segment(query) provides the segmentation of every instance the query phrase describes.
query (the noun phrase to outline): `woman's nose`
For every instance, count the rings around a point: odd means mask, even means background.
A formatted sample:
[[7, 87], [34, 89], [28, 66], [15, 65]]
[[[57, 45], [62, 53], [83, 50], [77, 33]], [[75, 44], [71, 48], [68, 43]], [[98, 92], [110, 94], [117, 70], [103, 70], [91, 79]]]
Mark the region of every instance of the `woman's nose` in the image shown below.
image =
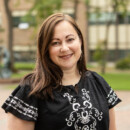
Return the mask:
[[61, 52], [68, 51], [69, 49], [69, 48], [66, 43], [63, 43], [61, 46]]

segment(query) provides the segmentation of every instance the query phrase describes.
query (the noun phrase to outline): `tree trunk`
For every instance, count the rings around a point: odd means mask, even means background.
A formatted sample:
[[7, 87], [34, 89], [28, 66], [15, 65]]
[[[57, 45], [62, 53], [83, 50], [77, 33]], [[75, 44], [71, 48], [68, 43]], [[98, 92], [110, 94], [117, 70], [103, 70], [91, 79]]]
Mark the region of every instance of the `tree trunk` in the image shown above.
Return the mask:
[[111, 23], [109, 20], [106, 24], [106, 34], [104, 42], [104, 54], [102, 63], [101, 72], [103, 74], [105, 74], [106, 70], [106, 65], [108, 57], [108, 43], [109, 31], [110, 23]]
[[86, 56], [86, 61], [89, 62], [90, 60], [90, 55], [89, 42], [90, 44], [89, 35], [89, 18], [88, 17], [90, 12], [89, 11], [90, 8], [89, 5], [86, 5], [87, 14], [86, 12], [87, 16], [86, 21], [86, 53], [87, 51]]
[[[99, 17], [97, 17], [96, 26], [96, 35], [97, 39], [96, 37], [97, 41], [98, 43], [100, 39], [100, 34], [99, 25], [100, 25], [98, 21], [99, 19]], [[99, 7], [99, 0], [97, 0], [96, 3], [97, 7]], [[97, 14], [98, 16], [99, 11]]]
[[12, 17], [11, 10], [9, 8], [9, 0], [4, 0], [0, 1], [2, 2], [2, 10], [3, 22], [3, 26], [5, 33], [4, 31], [5, 35], [5, 39], [4, 37], [5, 46], [4, 44], [5, 47], [8, 51], [10, 55], [10, 63], [9, 67], [13, 72], [14, 68], [13, 63], [14, 63], [13, 50], [13, 32], [12, 21]]
[[76, 21], [77, 17], [77, 12], [78, 0], [74, 0], [74, 18]]
[[119, 22], [118, 17], [118, 12], [117, 11], [115, 12], [116, 16], [115, 29], [115, 60], [116, 62], [119, 58], [119, 40], [118, 33], [119, 31], [118, 26]]
[[119, 48], [118, 50], [119, 46], [119, 42], [118, 31], [119, 31], [118, 26], [119, 22], [118, 15], [118, 4], [119, 6], [118, 0], [114, 0], [113, 3], [112, 8], [113, 6], [113, 12], [114, 12], [116, 16], [115, 27], [115, 61], [117, 61], [119, 56]]
[[126, 32], [125, 31], [126, 41], [126, 48], [125, 55], [126, 57], [129, 53], [129, 22], [128, 15], [126, 15], [125, 20]]
[[84, 0], [78, 0], [77, 11], [76, 17], [77, 19], [76, 20], [83, 34], [84, 40], [85, 45], [84, 43], [85, 56], [86, 62], [87, 64], [88, 59], [88, 55], [89, 51], [87, 50], [89, 50], [87, 40], [87, 19], [86, 15], [87, 17], [86, 13], [87, 9], [86, 10], [86, 5]]

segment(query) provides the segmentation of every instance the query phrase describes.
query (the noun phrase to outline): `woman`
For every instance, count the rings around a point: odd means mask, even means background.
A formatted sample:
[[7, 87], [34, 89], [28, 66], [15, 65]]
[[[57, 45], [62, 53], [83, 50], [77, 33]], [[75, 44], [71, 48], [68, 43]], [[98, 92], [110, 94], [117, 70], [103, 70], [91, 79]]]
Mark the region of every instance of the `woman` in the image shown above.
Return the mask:
[[86, 70], [86, 67], [84, 55], [84, 43], [82, 34], [75, 21], [69, 16], [61, 13], [57, 13], [50, 16], [44, 21], [42, 25], [38, 36], [37, 53], [37, 60], [35, 69], [33, 73], [27, 75], [21, 82], [19, 86], [15, 89], [11, 95], [5, 102], [2, 107], [8, 114], [8, 130], [72, 130], [116, 130], [115, 121], [114, 110], [114, 106], [120, 102], [120, 100], [111, 88], [101, 76], [94, 72]]

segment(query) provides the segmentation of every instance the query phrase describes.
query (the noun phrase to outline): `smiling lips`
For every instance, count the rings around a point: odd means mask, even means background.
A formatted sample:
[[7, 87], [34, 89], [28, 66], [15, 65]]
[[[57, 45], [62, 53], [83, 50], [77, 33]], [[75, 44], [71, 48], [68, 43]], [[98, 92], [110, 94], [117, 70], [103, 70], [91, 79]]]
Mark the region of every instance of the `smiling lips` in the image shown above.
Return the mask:
[[65, 55], [61, 56], [58, 56], [61, 58], [65, 60], [69, 59], [73, 54], [74, 53]]

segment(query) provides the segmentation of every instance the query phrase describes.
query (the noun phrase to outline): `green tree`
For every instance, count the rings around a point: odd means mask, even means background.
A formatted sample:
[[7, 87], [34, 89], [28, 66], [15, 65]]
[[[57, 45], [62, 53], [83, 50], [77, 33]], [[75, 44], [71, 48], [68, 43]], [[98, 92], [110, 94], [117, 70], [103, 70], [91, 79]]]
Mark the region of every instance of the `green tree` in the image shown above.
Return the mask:
[[55, 12], [53, 11], [57, 11], [61, 9], [62, 1], [63, 0], [28, 0], [29, 2], [33, 2], [33, 5], [31, 9], [29, 10], [26, 18], [31, 20], [33, 19], [29, 19], [32, 17], [33, 14], [35, 18], [35, 26], [39, 25], [45, 18], [53, 13]]
[[[13, 70], [14, 70], [14, 64], [13, 47], [13, 34], [12, 17], [12, 13], [9, 7], [9, 2], [11, 2], [11, 0], [1, 0], [0, 2], [0, 6], [2, 6], [2, 12], [3, 18], [5, 22], [4, 23], [4, 27], [5, 27], [4, 29], [6, 33], [6, 41], [5, 45], [10, 54], [10, 62], [11, 60], [10, 69]], [[27, 1], [32, 2], [34, 3], [32, 7], [29, 11], [28, 15], [30, 18], [29, 14], [32, 14], [33, 11], [35, 13], [36, 25], [39, 23], [40, 23], [41, 19], [43, 19], [49, 15], [53, 12], [61, 8], [61, 6], [62, 0], [29, 0]]]
[[10, 55], [10, 64], [9, 68], [13, 71], [14, 71], [14, 65], [13, 67], [14, 62], [13, 51], [12, 46], [13, 48], [13, 36], [12, 21], [12, 16], [11, 11], [9, 7], [9, 4], [10, 0], [1, 0], [1, 3], [0, 3], [2, 7], [1, 8], [2, 16], [3, 14], [4, 27], [3, 27], [6, 38], [4, 40], [5, 44], [4, 42], [5, 47], [8, 51]]
[[116, 17], [115, 24], [115, 41], [116, 39], [115, 44], [115, 58], [116, 62], [119, 58], [118, 55], [119, 57], [119, 33], [118, 35], [119, 31], [118, 27], [119, 23], [119, 16], [118, 18], [119, 13], [122, 14], [122, 18], [123, 20], [126, 15], [128, 11], [129, 0], [111, 0], [111, 5], [113, 10], [113, 14], [114, 13]]
[[[118, 16], [119, 12], [125, 15], [128, 11], [127, 10], [128, 7], [127, 6], [129, 2], [129, 0], [123, 0], [125, 1], [119, 0], [111, 0], [109, 4], [109, 7], [113, 8], [112, 9], [111, 13], [114, 13], [116, 17], [115, 26], [115, 34], [116, 40], [115, 47], [116, 45], [115, 50], [116, 54], [115, 57], [117, 60], [118, 56], [118, 48], [119, 44], [118, 39], [119, 39], [118, 34], [119, 30], [118, 32], [118, 27], [119, 21]], [[106, 66], [108, 54], [108, 47], [107, 49], [108, 43], [109, 27], [110, 27], [112, 20], [111, 22], [111, 18], [109, 19], [110, 18], [106, 19], [106, 24], [105, 22], [106, 27], [105, 38], [103, 43], [105, 44], [102, 44], [104, 49], [103, 48], [104, 52], [104, 55], [100, 56], [101, 59], [99, 59], [103, 61], [99, 63], [102, 63], [100, 64], [102, 69], [101, 70], [102, 73], [105, 73]], [[91, 0], [86, 0], [86, 2], [87, 8], [92, 9], [93, 9], [93, 10], [96, 14], [98, 19], [99, 16], [100, 18], [101, 8], [97, 6], [91, 6], [90, 1]], [[90, 12], [87, 12], [88, 20], [89, 18]], [[108, 10], [106, 7], [106, 11], [108, 14]], [[96, 55], [99, 49], [98, 47], [96, 54], [94, 55]], [[112, 15], [109, 17], [113, 17]], [[90, 33], [86, 34], [89, 35], [89, 34]]]

